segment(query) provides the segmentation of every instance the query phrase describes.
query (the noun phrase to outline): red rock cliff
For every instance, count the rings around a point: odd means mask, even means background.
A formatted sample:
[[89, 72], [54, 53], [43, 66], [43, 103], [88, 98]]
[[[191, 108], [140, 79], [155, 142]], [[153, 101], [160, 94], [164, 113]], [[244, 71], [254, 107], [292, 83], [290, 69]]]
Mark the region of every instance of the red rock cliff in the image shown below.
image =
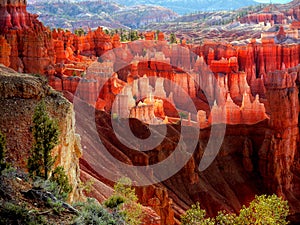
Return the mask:
[[260, 160], [260, 170], [265, 182], [269, 189], [281, 195], [285, 195], [286, 191], [293, 189], [293, 174], [291, 169], [295, 160], [295, 155], [297, 151], [297, 144], [299, 137], [298, 119], [299, 111], [298, 89], [295, 82], [297, 78], [297, 73], [295, 72], [288, 73], [288, 71], [277, 71], [268, 73], [265, 79], [265, 83], [267, 90], [267, 98], [270, 108], [270, 122], [269, 120], [270, 131], [266, 133], [266, 138], [259, 152]]
[[26, 1], [10, 1], [2, 0], [0, 3], [0, 31], [7, 41], [11, 49], [11, 52], [6, 52], [4, 56], [10, 58], [10, 67], [17, 71], [33, 73], [44, 74], [48, 66], [54, 63], [55, 59], [53, 45], [50, 33], [50, 30], [46, 29], [37, 19], [37, 15], [29, 14], [26, 10]]

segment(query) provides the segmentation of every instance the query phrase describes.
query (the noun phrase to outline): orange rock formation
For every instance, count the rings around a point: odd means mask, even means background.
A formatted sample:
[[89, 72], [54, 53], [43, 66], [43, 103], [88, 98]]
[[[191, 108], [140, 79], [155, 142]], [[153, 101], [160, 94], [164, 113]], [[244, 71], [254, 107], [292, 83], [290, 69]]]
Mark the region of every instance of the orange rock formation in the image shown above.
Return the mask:
[[[193, 131], [193, 124], [198, 124], [201, 128], [222, 123], [229, 124], [228, 132], [217, 162], [208, 170], [212, 173], [198, 173], [196, 165], [203, 151], [204, 141], [199, 139], [199, 150], [178, 174], [166, 182], [166, 186], [174, 191], [170, 194], [176, 203], [173, 209], [171, 198], [165, 190], [152, 186], [138, 190], [141, 202], [152, 207], [161, 218], [163, 224], [175, 224], [174, 211], [180, 214], [187, 204], [201, 199], [209, 213], [213, 215], [213, 207], [237, 211], [241, 204], [247, 203], [251, 197], [257, 192], [256, 181], [262, 182], [268, 190], [287, 196], [297, 184], [293, 172], [297, 155], [299, 133], [298, 128], [299, 101], [298, 94], [300, 51], [299, 44], [275, 44], [274, 39], [263, 38], [261, 44], [253, 40], [247, 45], [235, 46], [223, 43], [207, 42], [200, 46], [183, 45], [168, 45], [162, 33], [158, 33], [158, 41], [154, 41], [156, 33], [148, 32], [144, 35], [146, 40], [129, 43], [121, 43], [118, 34], [111, 37], [100, 28], [95, 31], [89, 31], [86, 35], [78, 36], [70, 32], [59, 30], [50, 31], [37, 20], [37, 16], [26, 12], [26, 1], [14, 1], [0, 0], [0, 63], [20, 72], [47, 74], [50, 85], [56, 89], [87, 102], [86, 110], [95, 108], [104, 112], [97, 111], [97, 123], [105, 123], [100, 127], [102, 138], [107, 142], [105, 135], [112, 136], [106, 112], [116, 113], [122, 118], [133, 117], [145, 123], [159, 124], [163, 121], [170, 123], [179, 121], [175, 108], [188, 112], [192, 106], [187, 99], [192, 99], [197, 110], [196, 115], [188, 114], [188, 119], [181, 122]], [[106, 143], [114, 154], [127, 163], [148, 165], [166, 157], [169, 150], [175, 142], [173, 137], [167, 137], [172, 142], [165, 142], [149, 155], [130, 151], [117, 144], [117, 140], [113, 139], [112, 143]], [[258, 14], [252, 14], [240, 20], [246, 23], [284, 23], [284, 15], [266, 12]], [[92, 156], [96, 148], [86, 134], [84, 142], [90, 149], [80, 163], [85, 171], [100, 179], [89, 166], [97, 163]], [[299, 18], [300, 9], [295, 8], [288, 12], [293, 20]], [[291, 34], [280, 28], [276, 38], [283, 39]], [[145, 125], [132, 118], [139, 131]], [[175, 126], [168, 125], [171, 133], [180, 134]], [[199, 182], [203, 177], [210, 182], [205, 183], [205, 192]], [[224, 162], [223, 156], [231, 160], [232, 166]], [[202, 138], [207, 139], [209, 132], [205, 129]], [[251, 186], [244, 185], [248, 182], [246, 178], [250, 179]], [[224, 190], [216, 189], [221, 183]], [[79, 117], [80, 124], [87, 122]], [[299, 25], [293, 22], [293, 30]], [[79, 115], [84, 115], [86, 111], [81, 111]], [[233, 187], [237, 182], [241, 187]], [[224, 181], [223, 172], [228, 179]], [[234, 139], [233, 145], [228, 143]], [[235, 177], [243, 177], [236, 181]], [[101, 57], [97, 63], [97, 57]], [[295, 212], [297, 207], [293, 205]]]

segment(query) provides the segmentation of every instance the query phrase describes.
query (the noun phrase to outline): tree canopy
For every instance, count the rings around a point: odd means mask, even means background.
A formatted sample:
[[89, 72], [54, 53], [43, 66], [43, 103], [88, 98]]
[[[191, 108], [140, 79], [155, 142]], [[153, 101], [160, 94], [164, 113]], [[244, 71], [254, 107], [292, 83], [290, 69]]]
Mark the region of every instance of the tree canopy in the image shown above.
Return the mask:
[[191, 209], [187, 210], [186, 214], [182, 215], [181, 219], [182, 225], [215, 225], [213, 224], [222, 225], [230, 225], [234, 224], [243, 225], [278, 225], [276, 224], [284, 225], [289, 223], [286, 219], [289, 213], [288, 202], [277, 196], [274, 194], [270, 196], [265, 195], [257, 196], [255, 198], [248, 207], [244, 206], [241, 208], [239, 215], [227, 213], [224, 211], [218, 212], [217, 218], [206, 218], [206, 211], [200, 208], [200, 204], [199, 203], [192, 205]]
[[47, 112], [46, 107], [44, 100], [43, 100], [36, 106], [33, 118], [33, 125], [32, 130], [34, 141], [33, 146], [31, 150], [31, 154], [28, 160], [28, 166], [29, 174], [34, 177], [35, 176], [43, 177], [46, 181], [47, 180], [54, 164], [55, 160], [52, 156], [52, 150], [58, 143], [59, 130], [58, 127], [57, 122], [50, 118]]

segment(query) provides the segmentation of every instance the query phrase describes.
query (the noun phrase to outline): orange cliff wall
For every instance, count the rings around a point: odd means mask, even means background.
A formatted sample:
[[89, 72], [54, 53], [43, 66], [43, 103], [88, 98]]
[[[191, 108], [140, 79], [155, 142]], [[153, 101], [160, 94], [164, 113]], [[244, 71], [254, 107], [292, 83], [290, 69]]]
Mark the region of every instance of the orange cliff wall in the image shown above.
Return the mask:
[[58, 57], [61, 61], [67, 60], [66, 51], [70, 51], [70, 47], [76, 57], [80, 55], [85, 56], [99, 56], [115, 47], [120, 47], [120, 39], [118, 35], [111, 36], [105, 33], [101, 27], [98, 27], [98, 29], [94, 31], [89, 30], [86, 35], [78, 36], [68, 31], [58, 30], [53, 29], [52, 36], [57, 46], [56, 49], [56, 53]]
[[[293, 190], [293, 176], [291, 166], [294, 162], [294, 157], [297, 152], [298, 124], [298, 90], [295, 86], [295, 74], [278, 71], [298, 65], [300, 52], [298, 44], [278, 45], [271, 41], [264, 41], [261, 45], [254, 41], [244, 46], [234, 46], [218, 43], [205, 43], [192, 49], [200, 58], [194, 59], [191, 55], [188, 48], [184, 49], [162, 43], [154, 44], [154, 42], [121, 44], [118, 35], [111, 38], [103, 32], [101, 28], [95, 31], [89, 31], [86, 36], [79, 37], [68, 32], [54, 30], [52, 33], [39, 22], [34, 15], [26, 14], [26, 19], [13, 29], [10, 24], [19, 24], [12, 17], [16, 18], [17, 6], [1, 2], [0, 9], [6, 12], [1, 15], [1, 31], [4, 35], [0, 39], [1, 62], [19, 71], [25, 71], [35, 73], [46, 73], [49, 77], [49, 83], [58, 90], [64, 90], [75, 93], [81, 80], [83, 84], [78, 90], [78, 95], [89, 103], [93, 104], [93, 99], [98, 98], [94, 88], [101, 82], [97, 77], [89, 76], [84, 79], [70, 75], [66, 70], [73, 68], [74, 72], [87, 67], [92, 60], [86, 63], [89, 57], [99, 56], [108, 51], [113, 50], [106, 56], [132, 66], [118, 72], [119, 78], [109, 80], [100, 94], [103, 100], [97, 101], [100, 109], [106, 108], [108, 112], [116, 95], [120, 92], [127, 77], [133, 79], [145, 74], [149, 76], [164, 77], [179, 85], [194, 99], [202, 97], [193, 80], [183, 70], [194, 66], [194, 71], [200, 74], [200, 79], [208, 93], [208, 102], [216, 101], [228, 118], [226, 123], [236, 124], [254, 124], [266, 118], [265, 109], [258, 99], [253, 97], [257, 94], [264, 100], [270, 118], [264, 142], [255, 145], [261, 146], [258, 153], [259, 167], [256, 172], [260, 173], [266, 186], [269, 190], [283, 195], [288, 190]], [[218, 177], [215, 172], [219, 170], [215, 164], [212, 168], [213, 176], [212, 182], [219, 181], [212, 187], [206, 184], [211, 193], [202, 193], [203, 186], [191, 186], [198, 183], [196, 178], [198, 173], [195, 168], [197, 159], [187, 165], [181, 178], [169, 184], [168, 188], [181, 190], [170, 194], [177, 200], [177, 210], [186, 204], [180, 203], [174, 193], [179, 193], [190, 204], [199, 199], [212, 215], [214, 205], [222, 205], [229, 200], [237, 211], [241, 203], [247, 202], [250, 195], [254, 194], [255, 190], [248, 187], [246, 178], [240, 185], [241, 189], [235, 184], [236, 170], [230, 166], [237, 164], [233, 159], [231, 163], [221, 161], [223, 156], [229, 156], [230, 152], [224, 152], [218, 160], [227, 174], [229, 185], [225, 186], [227, 181], [222, 181], [223, 173]], [[232, 145], [232, 152], [242, 149], [247, 166], [247, 171], [251, 171], [256, 165], [248, 162], [251, 157], [251, 141], [248, 136], [254, 136], [253, 140], [263, 138], [262, 130], [259, 123], [256, 130], [243, 126], [238, 131], [230, 131], [234, 134], [230, 141], [238, 139], [239, 145]], [[145, 189], [140, 191], [139, 195], [144, 197], [143, 202], [154, 207], [159, 215], [164, 215], [164, 220], [170, 224], [174, 223], [173, 213], [169, 197], [165, 197], [164, 193], [152, 193]], [[160, 61], [153, 61], [147, 57], [145, 62], [131, 63], [137, 54], [142, 55], [144, 48], [155, 48], [164, 55], [157, 55]], [[174, 99], [179, 106], [187, 108], [185, 99], [180, 93], [166, 86], [166, 92], [174, 91]], [[226, 193], [219, 191], [224, 198], [218, 199], [212, 194], [216, 186], [220, 186], [220, 182]], [[245, 171], [238, 167], [237, 174], [244, 178]], [[218, 78], [213, 81], [207, 73]], [[220, 93], [214, 92], [218, 84]], [[181, 68], [173, 68], [170, 64], [177, 65]], [[146, 39], [153, 40], [152, 34]], [[164, 205], [157, 204], [160, 200]], [[233, 185], [236, 190], [231, 191]], [[246, 189], [250, 193], [243, 193]], [[103, 72], [101, 66], [99, 73]], [[190, 196], [185, 196], [185, 191]], [[202, 67], [206, 63], [208, 67]], [[227, 205], [226, 209], [232, 209]], [[188, 180], [192, 182], [181, 182]], [[131, 73], [129, 77], [127, 72]]]
[[[192, 80], [186, 75], [178, 75], [183, 72], [169, 65], [170, 63], [184, 70], [196, 66], [193, 57], [183, 57], [190, 54], [189, 49], [174, 45], [170, 48], [164, 40], [155, 45], [151, 32], [147, 37], [150, 43], [137, 43], [121, 44], [119, 36], [109, 37], [100, 27], [95, 31], [90, 31], [84, 36], [79, 37], [71, 33], [60, 30], [49, 31], [38, 21], [37, 16], [26, 13], [26, 1], [8, 4], [4, 0], [0, 6], [4, 13], [1, 20], [1, 26], [4, 36], [0, 40], [4, 47], [0, 49], [1, 53], [1, 62], [20, 72], [48, 74], [50, 84], [58, 90], [66, 90], [75, 93], [79, 78], [65, 78], [75, 75], [80, 76], [95, 59], [94, 56], [99, 56], [108, 51], [113, 50], [105, 57], [113, 60], [117, 58], [119, 63], [130, 64], [136, 54], [142, 55], [144, 49], [150, 49], [154, 47], [165, 55], [157, 62], [153, 61], [149, 64], [145, 62], [139, 62], [135, 71], [131, 71], [133, 76], [142, 76], [146, 74], [150, 76], [160, 76], [165, 77], [184, 87], [191, 97], [197, 97], [196, 87]], [[252, 96], [259, 94], [260, 97], [265, 98], [265, 89], [263, 83], [263, 78], [269, 71], [296, 66], [299, 62], [299, 45], [277, 45], [269, 41], [264, 41], [261, 45], [253, 41], [245, 46], [233, 46], [226, 44], [208, 42], [201, 46], [197, 46], [192, 49], [197, 55], [202, 56], [214, 74], [220, 73], [229, 77], [228, 82], [228, 90], [233, 100], [238, 103], [242, 102], [243, 88], [239, 80], [240, 75], [234, 76], [241, 71], [245, 72]], [[183, 107], [186, 99], [174, 92], [174, 100]], [[123, 71], [117, 71], [122, 80], [127, 80], [126, 67]], [[226, 98], [212, 94], [212, 100]], [[87, 99], [93, 99], [96, 94], [92, 93]], [[209, 84], [213, 93], [214, 84]], [[21, 16], [16, 12], [22, 8]], [[16, 24], [14, 30], [9, 24]], [[168, 94], [170, 90], [166, 90]]]
[[262, 22], [266, 24], [268, 22], [278, 24], [283, 24], [285, 19], [285, 17], [284, 13], [276, 12], [263, 12], [261, 13], [253, 13], [241, 18], [240, 21], [242, 23], [262, 23]]
[[2, 32], [9, 29], [13, 28], [20, 29], [30, 27], [32, 26], [32, 22], [30, 18], [30, 14], [27, 13], [26, 9], [26, 5], [27, 1], [25, 0], [9, 0], [11, 1], [5, 0], [1, 0], [0, 3], [0, 29]]
[[291, 3], [291, 5], [289, 9], [283, 10], [279, 7], [275, 5], [265, 7], [261, 12], [255, 13], [251, 12], [238, 20], [242, 23], [254, 23], [258, 24], [259, 23], [263, 23], [266, 25], [267, 22], [270, 22], [272, 24], [283, 24], [285, 23], [287, 18], [285, 17], [289, 17], [289, 19], [295, 20], [299, 20], [300, 18], [300, 8], [295, 1], [296, 4]]
[[[90, 64], [95, 60], [95, 56], [99, 56], [112, 48], [120, 45], [120, 40], [115, 36], [112, 38], [104, 33], [101, 27], [95, 31], [91, 31], [85, 36], [79, 37], [74, 34], [60, 30], [55, 30], [52, 32], [37, 20], [37, 15], [29, 14], [26, 10], [26, 1], [10, 1], [9, 5], [6, 1], [1, 1], [0, 4], [0, 19], [0, 42], [1, 46], [0, 51], [0, 63], [10, 67], [19, 72], [23, 72], [39, 74], [46, 74], [49, 80], [49, 84], [59, 91], [65, 90], [74, 93], [81, 78], [72, 76], [75, 74], [80, 77]], [[94, 95], [89, 96], [84, 96], [88, 99], [95, 99]], [[88, 91], [90, 88], [86, 88]], [[86, 83], [91, 84], [91, 82]]]
[[[266, 74], [271, 71], [280, 70], [297, 66], [300, 62], [300, 45], [296, 44], [290, 44], [282, 45], [276, 44], [272, 41], [263, 40], [262, 44], [257, 44], [254, 39], [252, 42], [244, 46], [234, 46], [217, 43], [205, 43], [201, 46], [194, 47], [193, 50], [197, 55], [204, 57], [206, 64], [210, 66], [211, 70], [216, 73], [231, 74], [237, 71], [235, 70], [244, 71], [247, 75], [247, 81], [251, 89], [251, 92], [254, 97], [257, 93], [263, 98], [265, 93], [263, 86], [263, 79]], [[225, 62], [229, 59], [236, 56], [238, 67], [231, 67], [231, 64]]]
[[[28, 13], [26, 9], [27, 2], [24, 0], [18, 1], [14, 0], [10, 1], [4, 0], [0, 0], [0, 42], [3, 46], [0, 50], [0, 62], [7, 66], [9, 66], [15, 70], [21, 72], [43, 74], [47, 74], [50, 69], [58, 63], [77, 63], [82, 61], [82, 54], [90, 57], [95, 56], [99, 56], [114, 47], [119, 46], [120, 42], [116, 37], [112, 38], [104, 33], [101, 28], [95, 31], [90, 31], [85, 37], [78, 37], [70, 32], [56, 31], [52, 32], [37, 20], [38, 15]], [[86, 68], [86, 66], [82, 65], [72, 67]], [[89, 63], [90, 59], [84, 59]]]
[[0, 63], [8, 67], [10, 66], [10, 60], [11, 48], [6, 39], [2, 36], [0, 36]]
[[[193, 98], [201, 98], [197, 89], [195, 82], [179, 68], [171, 67], [168, 62], [174, 62], [173, 65], [178, 65], [184, 69], [192, 65], [193, 71], [200, 74], [198, 83], [202, 83], [206, 90], [211, 99], [206, 99], [212, 103], [215, 99], [219, 106], [225, 104], [228, 93], [237, 106], [242, 106], [243, 94], [248, 93], [250, 103], [255, 105], [247, 105], [241, 108], [247, 108], [247, 114], [253, 109], [253, 116], [241, 120], [240, 123], [255, 123], [268, 117], [265, 112], [269, 113], [268, 103], [265, 107], [262, 103], [267, 103], [265, 82], [269, 73], [278, 70], [283, 70], [287, 68], [294, 68], [299, 62], [300, 49], [298, 44], [279, 45], [269, 41], [265, 41], [261, 44], [256, 43], [254, 39], [252, 42], [245, 46], [233, 46], [229, 44], [209, 43], [191, 49], [200, 56], [195, 62], [191, 61], [186, 61], [186, 57], [182, 57], [183, 53], [190, 54], [187, 49], [180, 49], [173, 46], [163, 45], [159, 47], [152, 43], [152, 46], [163, 52], [163, 55], [156, 53], [157, 58], [150, 59], [146, 57], [136, 57], [137, 63], [132, 63], [130, 71], [132, 77], [146, 75], [151, 76], [164, 77], [180, 85]], [[185, 99], [177, 93], [173, 93], [176, 98], [174, 98], [177, 105], [184, 107]], [[138, 52], [137, 46], [133, 44], [127, 46], [131, 52]], [[209, 69], [217, 79], [209, 79]], [[170, 89], [166, 86], [166, 93], [170, 94]], [[125, 80], [121, 72], [121, 79]], [[218, 86], [219, 92], [214, 89]], [[140, 42], [140, 48], [144, 47]], [[117, 54], [115, 57], [120, 58]], [[208, 65], [207, 69], [204, 64]], [[172, 91], [176, 92], [176, 88]], [[258, 94], [257, 99], [254, 98]]]
[[[179, 47], [174, 45], [171, 47], [165, 43], [143, 42], [118, 45], [119, 41], [118, 37], [114, 37], [109, 41], [103, 32], [100, 27], [95, 33], [89, 32], [86, 36], [78, 37], [69, 32], [57, 31], [53, 31], [53, 37], [60, 43], [57, 49], [57, 55], [61, 54], [65, 61], [71, 61], [65, 57], [61, 42], [64, 42], [64, 46], [70, 46], [74, 54], [83, 50], [81, 45], [74, 46], [75, 40], [80, 40], [86, 43], [93, 39], [94, 35], [98, 34], [98, 41], [101, 36], [105, 44], [101, 47], [101, 51], [106, 52], [115, 46], [121, 46], [112, 50], [104, 57], [130, 65], [118, 71], [119, 78], [123, 80], [134, 79], [144, 75], [158, 77], [164, 77], [174, 82], [182, 87], [193, 99], [200, 98], [195, 81], [187, 74], [183, 72], [180, 68], [184, 69], [193, 67], [195, 72], [203, 73], [200, 82], [204, 82], [206, 87], [209, 91], [211, 99], [206, 99], [210, 102], [217, 100], [218, 105], [225, 104], [228, 92], [236, 105], [241, 106], [244, 93], [248, 94], [251, 102], [254, 102], [254, 98], [257, 94], [265, 103], [266, 93], [266, 89], [264, 85], [264, 79], [269, 71], [294, 67], [299, 63], [299, 45], [295, 44], [287, 45], [278, 45], [273, 42], [265, 41], [261, 44], [256, 43], [255, 40], [245, 46], [233, 46], [229, 44], [208, 43], [191, 49], [201, 57], [195, 61], [188, 59], [194, 57], [183, 57], [190, 53], [188, 48]], [[63, 76], [64, 72], [60, 75], [52, 75], [49, 81], [51, 85], [59, 90], [65, 90], [74, 93], [81, 78]], [[92, 87], [98, 87], [100, 81], [92, 76], [86, 76], [87, 80], [82, 80], [87, 88], [82, 88], [89, 92], [81, 96], [91, 104], [95, 104], [94, 100], [97, 98], [97, 94]], [[100, 109], [110, 110], [114, 96], [119, 93], [113, 93], [110, 87], [103, 89], [102, 97], [96, 103]], [[227, 82], [220, 86], [220, 94], [214, 90], [217, 84], [210, 81], [205, 81], [206, 73], [210, 71], [217, 77], [226, 76]], [[173, 91], [174, 100], [176, 104], [182, 108], [186, 108], [186, 100], [176, 89], [172, 90], [166, 86], [166, 91], [168, 95]], [[158, 49], [154, 58], [137, 56], [145, 47]], [[241, 120], [241, 123], [257, 122], [261, 120], [247, 120]], [[260, 115], [259, 118], [267, 118], [264, 116], [264, 110], [259, 110]], [[208, 71], [204, 72], [202, 64], [208, 64]], [[173, 67], [169, 64], [178, 65], [179, 68]], [[154, 80], [150, 78], [150, 83], [154, 84]], [[254, 116], [259, 112], [254, 112]], [[252, 105], [248, 111], [252, 109]]]
[[9, 57], [9, 66], [15, 70], [21, 72], [44, 74], [46, 67], [54, 63], [55, 59], [54, 51], [50, 31], [43, 26], [37, 19], [37, 15], [29, 14], [26, 10], [26, 1], [18, 1], [14, 0], [10, 1], [4, 0], [0, 0], [0, 32], [5, 38], [10, 47], [11, 51], [4, 52], [4, 56], [5, 58]]
[[[168, 197], [172, 198], [174, 207], [171, 211], [168, 204], [163, 208], [158, 204], [161, 199], [157, 196], [163, 196], [155, 193], [153, 198], [153, 186], [138, 192], [142, 202], [155, 207], [163, 213], [168, 213], [164, 218], [171, 218], [174, 213], [177, 219], [189, 206], [199, 200], [210, 215], [214, 215], [217, 210], [226, 210], [232, 212], [238, 212], [243, 204], [248, 204], [256, 194], [263, 194], [266, 190], [270, 193], [276, 193], [286, 197], [286, 192], [295, 192], [293, 188], [295, 183], [292, 167], [296, 163], [295, 156], [297, 152], [297, 142], [299, 134], [298, 127], [298, 117], [299, 109], [298, 90], [294, 83], [300, 68], [296, 67], [291, 70], [270, 72], [265, 76], [263, 85], [265, 85], [267, 99], [270, 105], [268, 108], [270, 119], [253, 125], [257, 120], [249, 121], [249, 126], [239, 124], [242, 118], [258, 117], [247, 110], [251, 108], [258, 109], [253, 111], [261, 112], [262, 105], [256, 99], [250, 102], [249, 96], [244, 97], [242, 107], [238, 107], [228, 98], [225, 104], [227, 108], [233, 107], [229, 112], [225, 110], [233, 124], [238, 121], [235, 126], [228, 125], [224, 141], [217, 158], [207, 170], [199, 173], [197, 167], [203, 153], [204, 143], [210, 134], [206, 129], [202, 130], [199, 140], [199, 148], [195, 152], [194, 156], [181, 171], [171, 178], [162, 183], [168, 190]], [[166, 142], [157, 147], [157, 152], [161, 160], [168, 156], [168, 151], [172, 142]], [[133, 163], [138, 157], [133, 153], [129, 153], [127, 148], [119, 147], [116, 140], [110, 142], [112, 146], [117, 145], [116, 149], [129, 156]], [[111, 128], [104, 127], [100, 129], [99, 135], [111, 135]], [[107, 123], [104, 113], [102, 113], [100, 127]], [[84, 139], [87, 144], [93, 142], [87, 139], [94, 135], [85, 135]], [[290, 205], [299, 212], [294, 198]], [[246, 80], [245, 74], [240, 74], [242, 83]], [[265, 119], [265, 114], [258, 113], [261, 119]], [[79, 114], [84, 118], [85, 109]], [[170, 200], [164, 197], [166, 203]], [[132, 121], [139, 124], [137, 120]], [[82, 123], [87, 122], [82, 119]], [[245, 114], [249, 113], [250, 117]]]

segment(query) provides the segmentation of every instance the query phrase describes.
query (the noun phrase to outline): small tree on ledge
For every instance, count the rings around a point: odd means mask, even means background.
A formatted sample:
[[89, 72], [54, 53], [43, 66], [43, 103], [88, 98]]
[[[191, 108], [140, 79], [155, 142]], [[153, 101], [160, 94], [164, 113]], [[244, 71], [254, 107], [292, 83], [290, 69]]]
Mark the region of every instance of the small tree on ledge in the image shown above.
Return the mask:
[[31, 150], [31, 154], [28, 160], [28, 164], [27, 165], [29, 173], [32, 177], [38, 176], [43, 178], [47, 180], [52, 169], [53, 165], [55, 161], [55, 158], [53, 158], [51, 153], [54, 147], [58, 144], [58, 140], [59, 132], [57, 123], [52, 119], [49, 116], [46, 110], [46, 105], [43, 99], [36, 107], [33, 117], [33, 125], [32, 129], [34, 140], [33, 146]]

